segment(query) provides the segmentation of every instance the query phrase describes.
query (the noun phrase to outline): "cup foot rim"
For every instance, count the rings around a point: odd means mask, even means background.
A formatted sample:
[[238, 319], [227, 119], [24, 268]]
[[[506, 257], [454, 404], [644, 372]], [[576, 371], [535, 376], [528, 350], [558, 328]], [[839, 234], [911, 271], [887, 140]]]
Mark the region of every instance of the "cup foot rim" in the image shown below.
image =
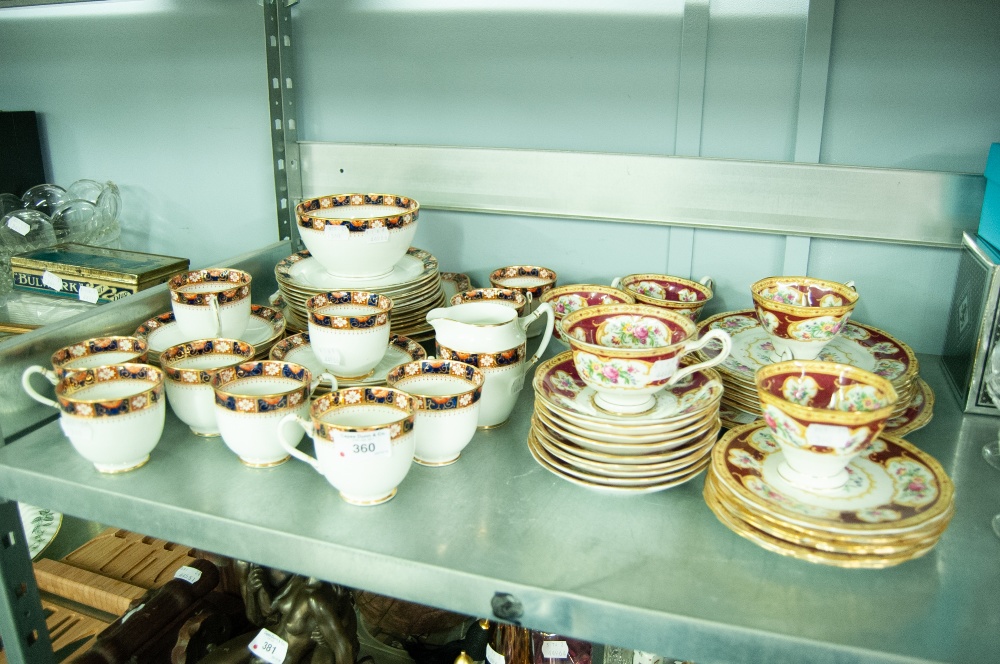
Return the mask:
[[396, 495], [398, 488], [393, 488], [392, 491], [384, 496], [373, 499], [363, 499], [365, 500], [350, 497], [341, 492], [339, 494], [342, 500], [349, 504], [357, 506], [372, 506], [382, 504], [389, 501]]
[[191, 427], [189, 427], [192, 433], [199, 437], [206, 438], [216, 438], [221, 436], [221, 433], [217, 431], [213, 432], [205, 431], [200, 431]]
[[93, 463], [93, 464], [98, 471], [104, 474], [118, 474], [128, 472], [139, 468], [147, 464], [151, 456], [147, 454], [144, 458], [136, 463], [124, 467], [118, 466], [111, 466], [104, 464]]
[[623, 415], [630, 416], [637, 416], [649, 414], [656, 408], [656, 400], [654, 396], [650, 395], [647, 401], [627, 406], [612, 403], [603, 398], [600, 393], [594, 393], [591, 397], [591, 402], [594, 407], [600, 411], [606, 414], [619, 416]]
[[239, 461], [246, 467], [255, 469], [272, 468], [285, 463], [291, 458], [290, 455], [274, 461], [260, 462], [254, 462], [246, 460], [239, 456]]
[[846, 467], [829, 476], [815, 476], [804, 473], [793, 468], [785, 461], [781, 461], [776, 468], [777, 474], [784, 480], [794, 487], [809, 491], [831, 491], [839, 489], [846, 485], [850, 477]]
[[420, 465], [428, 467], [440, 467], [453, 464], [462, 456], [458, 454], [449, 459], [441, 461], [432, 461], [424, 460], [414, 456], [413, 461]]
[[499, 423], [493, 424], [481, 425], [477, 425], [477, 430], [490, 430], [499, 428], [505, 425], [510, 421], [509, 415], [508, 418]]

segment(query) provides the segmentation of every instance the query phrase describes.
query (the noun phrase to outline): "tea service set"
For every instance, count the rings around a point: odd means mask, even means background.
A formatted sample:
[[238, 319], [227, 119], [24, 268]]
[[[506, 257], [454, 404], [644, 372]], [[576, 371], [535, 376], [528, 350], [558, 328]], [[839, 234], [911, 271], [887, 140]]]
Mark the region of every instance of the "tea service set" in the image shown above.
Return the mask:
[[[236, 269], [214, 268], [175, 276], [169, 283], [171, 311], [144, 323], [132, 336], [85, 340], [53, 353], [52, 368], [30, 367], [21, 378], [30, 396], [59, 410], [62, 429], [76, 450], [102, 473], [122, 472], [145, 465], [163, 430], [166, 402], [195, 435], [220, 437], [246, 466], [268, 469], [294, 457], [317, 469], [350, 505], [377, 505], [392, 498], [414, 462], [427, 466], [454, 464], [477, 431], [505, 424], [531, 369], [535, 399], [527, 445], [534, 459], [552, 474], [590, 489], [623, 495], [659, 491], [687, 482], [708, 468], [704, 492], [709, 507], [727, 527], [767, 548], [816, 562], [880, 567], [920, 555], [934, 545], [952, 513], [950, 481], [933, 459], [882, 429], [921, 391], [913, 352], [884, 333], [848, 320], [859, 296], [852, 286], [805, 277], [773, 277], [751, 286], [755, 309], [697, 320], [712, 296], [712, 279], [695, 281], [659, 274], [632, 274], [601, 284], [556, 285], [556, 272], [544, 267], [519, 265], [494, 270], [487, 288], [466, 288], [446, 300], [435, 258], [411, 247], [420, 205], [408, 197], [385, 194], [348, 194], [307, 199], [295, 208], [305, 250], [275, 266], [281, 296], [290, 295], [306, 330], [283, 339], [286, 317], [279, 308], [251, 305], [251, 275]], [[435, 342], [434, 357], [396, 328], [399, 301], [415, 304]], [[742, 413], [764, 419], [737, 427], [721, 417], [733, 390], [740, 406], [753, 398], [757, 408]], [[37, 392], [29, 380], [39, 373], [55, 386], [55, 401]], [[827, 517], [838, 499], [858, 508], [852, 517]], [[538, 364], [553, 337], [569, 349]], [[898, 475], [919, 478], [922, 491], [900, 489]], [[305, 435], [312, 439], [315, 457], [297, 449]], [[531, 337], [539, 337], [534, 354], [526, 352]]]

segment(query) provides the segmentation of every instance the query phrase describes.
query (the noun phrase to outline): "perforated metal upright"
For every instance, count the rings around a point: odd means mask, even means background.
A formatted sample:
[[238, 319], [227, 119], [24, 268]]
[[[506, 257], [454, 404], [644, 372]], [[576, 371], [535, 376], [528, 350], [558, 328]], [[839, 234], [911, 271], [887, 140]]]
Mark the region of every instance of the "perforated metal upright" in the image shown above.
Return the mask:
[[49, 663], [55, 661], [29, 553], [16, 502], [0, 499], [0, 585], [0, 632], [3, 636], [4, 649], [8, 662]]

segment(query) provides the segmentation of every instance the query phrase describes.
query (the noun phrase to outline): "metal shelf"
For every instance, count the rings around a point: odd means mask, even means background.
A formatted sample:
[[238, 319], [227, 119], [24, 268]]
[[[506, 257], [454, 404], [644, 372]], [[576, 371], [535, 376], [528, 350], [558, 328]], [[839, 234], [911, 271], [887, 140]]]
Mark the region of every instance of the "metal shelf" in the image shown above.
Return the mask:
[[164, 435], [147, 467], [118, 476], [101, 476], [71, 449], [54, 422], [0, 449], [0, 491], [4, 496], [235, 557], [472, 615], [490, 615], [494, 593], [511, 593], [524, 605], [523, 625], [592, 640], [699, 661], [835, 662], [988, 661], [997, 651], [1000, 628], [1000, 573], [995, 563], [999, 545], [989, 529], [989, 518], [1000, 509], [1000, 476], [979, 458], [980, 446], [996, 434], [997, 419], [960, 414], [935, 357], [922, 357], [922, 374], [939, 396], [934, 421], [908, 438], [940, 460], [957, 484], [958, 511], [938, 547], [925, 557], [882, 571], [843, 570], [814, 565], [769, 553], [731, 533], [717, 521], [701, 499], [702, 478], [663, 493], [623, 498], [589, 491], [556, 478], [533, 462], [524, 443], [532, 404], [531, 388], [524, 390], [511, 422], [496, 431], [480, 432], [457, 464], [442, 468], [413, 467], [393, 501], [374, 508], [349, 507], [313, 469], [294, 460], [271, 470], [245, 469], [221, 442], [195, 437], [170, 413]]

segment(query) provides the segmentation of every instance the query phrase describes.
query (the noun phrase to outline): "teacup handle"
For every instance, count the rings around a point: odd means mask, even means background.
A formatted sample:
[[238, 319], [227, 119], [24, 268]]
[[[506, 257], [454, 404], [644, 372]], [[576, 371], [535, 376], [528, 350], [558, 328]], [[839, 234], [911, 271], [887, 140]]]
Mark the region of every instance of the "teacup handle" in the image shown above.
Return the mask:
[[332, 373], [325, 371], [313, 378], [310, 384], [310, 397], [315, 391], [324, 377], [331, 382], [331, 391], [335, 391], [338, 390], [338, 382], [336, 377]]
[[686, 344], [681, 352], [677, 357], [678, 359], [705, 346], [713, 340], [718, 341], [722, 344], [722, 350], [718, 355], [706, 361], [681, 368], [667, 381], [666, 385], [673, 385], [682, 378], [699, 370], [717, 365], [724, 361], [730, 354], [732, 346], [731, 336], [726, 332], [718, 329], [708, 331], [701, 339]]
[[536, 320], [544, 313], [547, 317], [545, 328], [539, 347], [534, 354], [524, 365], [523, 372], [525, 372], [538, 361], [540, 357], [544, 352], [552, 336], [555, 319], [554, 312], [550, 303], [546, 302], [541, 302], [535, 311], [521, 319], [523, 321], [521, 325], [522, 329], [526, 329], [530, 324]]
[[23, 389], [35, 400], [45, 405], [59, 409], [59, 404], [55, 401], [43, 396], [36, 392], [30, 384], [30, 377], [34, 374], [41, 374], [54, 386], [58, 384], [58, 379], [54, 372], [38, 365], [34, 365], [25, 369], [21, 378], [21, 384]]
[[856, 291], [857, 293], [857, 290], [855, 286], [855, 282], [852, 280], [850, 281], [844, 283], [846, 284], [843, 284], [852, 290]]
[[706, 286], [709, 290], [714, 290], [714, 282], [711, 277], [706, 275], [701, 279], [699, 281], [700, 284]]
[[302, 427], [308, 436], [313, 437], [315, 432], [312, 422], [304, 419], [294, 413], [290, 413], [281, 419], [278, 424], [278, 439], [281, 447], [293, 457], [309, 464], [322, 475], [318, 460], [300, 451], [286, 439], [285, 433], [289, 423], [295, 424]]
[[621, 277], [616, 277], [612, 280], [611, 285], [611, 287], [619, 289], [621, 288], [621, 284], [622, 280]]
[[207, 296], [207, 298], [210, 310], [214, 316], [215, 322], [215, 331], [212, 337], [220, 337], [222, 329], [221, 312], [217, 294], [213, 293]]

